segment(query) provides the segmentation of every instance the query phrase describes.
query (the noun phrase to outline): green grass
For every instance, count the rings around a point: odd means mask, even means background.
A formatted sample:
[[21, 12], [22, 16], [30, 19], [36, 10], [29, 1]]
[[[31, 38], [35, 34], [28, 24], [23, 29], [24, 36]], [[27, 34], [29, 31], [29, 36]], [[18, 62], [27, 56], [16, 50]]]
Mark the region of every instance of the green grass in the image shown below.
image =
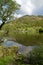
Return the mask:
[[15, 61], [16, 56], [17, 58], [17, 53], [16, 52], [18, 51], [18, 47], [13, 47], [15, 46], [9, 47], [0, 46], [0, 65], [9, 65], [14, 61]]
[[8, 47], [0, 46], [0, 65], [27, 65], [29, 64], [24, 64], [23, 61], [23, 59], [26, 59], [24, 58], [25, 56], [21, 54], [22, 55], [17, 54], [18, 50], [18, 47], [12, 46], [13, 47]]
[[28, 57], [30, 57], [30, 61], [31, 64], [34, 65], [43, 65], [43, 45], [41, 46], [40, 46], [37, 48], [36, 48], [30, 52], [30, 56], [29, 55], [28, 53]]
[[6, 56], [0, 59], [0, 65], [6, 65], [12, 61], [12, 57], [10, 56]]

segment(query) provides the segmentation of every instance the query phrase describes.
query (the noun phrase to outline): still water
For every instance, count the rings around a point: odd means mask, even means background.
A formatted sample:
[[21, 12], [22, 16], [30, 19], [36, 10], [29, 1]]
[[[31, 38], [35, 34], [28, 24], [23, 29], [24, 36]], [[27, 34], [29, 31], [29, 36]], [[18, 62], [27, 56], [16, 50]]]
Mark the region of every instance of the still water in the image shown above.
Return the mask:
[[34, 49], [35, 48], [37, 47], [35, 46], [25, 46], [21, 44], [10, 40], [11, 41], [5, 41], [2, 45], [7, 47], [16, 46], [18, 47], [18, 53], [24, 54], [28, 53]]

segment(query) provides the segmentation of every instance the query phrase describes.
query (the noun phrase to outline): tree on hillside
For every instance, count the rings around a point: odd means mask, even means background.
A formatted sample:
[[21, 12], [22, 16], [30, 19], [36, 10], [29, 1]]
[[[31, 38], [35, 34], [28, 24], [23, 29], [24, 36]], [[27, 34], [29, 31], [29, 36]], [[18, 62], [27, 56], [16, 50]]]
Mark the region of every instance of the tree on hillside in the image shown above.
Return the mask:
[[0, 24], [0, 30], [5, 23], [10, 21], [13, 20], [15, 11], [19, 9], [20, 5], [19, 7], [19, 3], [18, 5], [15, 0], [0, 0], [0, 19], [2, 22], [1, 26]]

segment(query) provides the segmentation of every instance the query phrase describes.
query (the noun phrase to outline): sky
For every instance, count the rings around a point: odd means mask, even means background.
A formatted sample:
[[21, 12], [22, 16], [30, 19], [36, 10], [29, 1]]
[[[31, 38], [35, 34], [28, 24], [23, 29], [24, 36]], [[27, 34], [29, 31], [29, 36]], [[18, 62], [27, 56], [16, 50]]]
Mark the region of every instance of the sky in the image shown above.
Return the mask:
[[14, 14], [18, 17], [20, 17], [26, 15], [43, 15], [43, 0], [16, 0], [17, 3], [21, 5], [20, 10], [19, 9], [16, 13], [18, 14]]
[[[16, 11], [15, 16], [16, 17], [18, 18], [25, 15], [43, 15], [43, 0], [16, 0], [17, 3], [21, 5], [20, 10]], [[14, 1], [15, 0], [13, 0], [13, 1]]]

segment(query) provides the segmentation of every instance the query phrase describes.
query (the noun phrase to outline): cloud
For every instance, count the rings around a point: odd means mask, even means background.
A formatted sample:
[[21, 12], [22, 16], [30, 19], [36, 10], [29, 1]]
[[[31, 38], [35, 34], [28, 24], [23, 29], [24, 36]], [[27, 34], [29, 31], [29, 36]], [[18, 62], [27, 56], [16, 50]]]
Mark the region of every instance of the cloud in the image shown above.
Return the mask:
[[23, 0], [23, 3], [21, 7], [21, 10], [24, 11], [25, 14], [27, 14], [31, 15], [34, 8], [34, 6], [31, 1], [32, 0], [26, 0], [28, 1]]
[[24, 16], [23, 15], [15, 13], [14, 17], [17, 18]]
[[35, 15], [43, 15], [43, 0], [41, 0], [35, 1], [37, 0], [32, 0], [33, 5], [34, 3], [35, 9], [34, 8], [32, 14]]
[[20, 4], [21, 6], [23, 1], [21, 0], [16, 0], [16, 2]]
[[16, 0], [21, 6], [20, 10], [16, 13], [18, 14], [21, 15], [43, 15], [43, 0]]

